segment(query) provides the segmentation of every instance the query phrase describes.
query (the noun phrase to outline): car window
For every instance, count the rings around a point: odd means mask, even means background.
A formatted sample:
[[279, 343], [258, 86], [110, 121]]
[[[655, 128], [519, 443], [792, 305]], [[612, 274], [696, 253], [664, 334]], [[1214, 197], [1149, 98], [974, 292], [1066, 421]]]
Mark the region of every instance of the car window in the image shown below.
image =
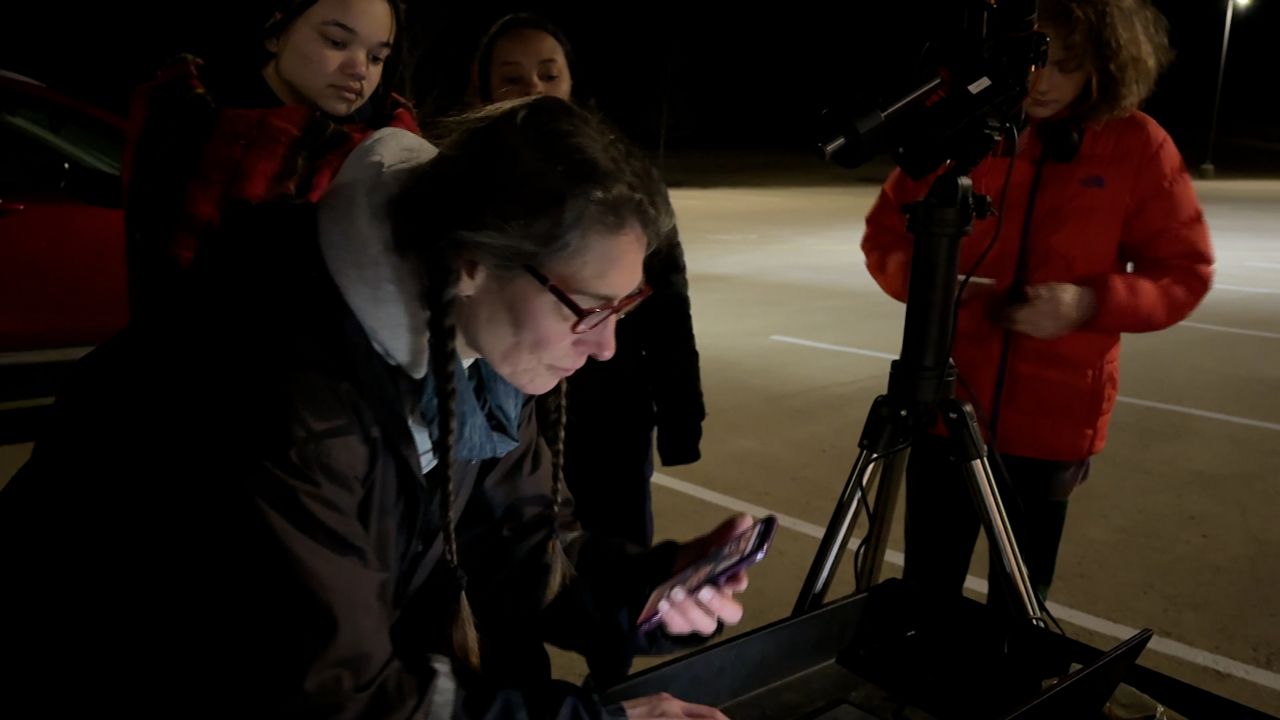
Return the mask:
[[118, 173], [107, 172], [94, 165], [86, 165], [64, 152], [59, 145], [40, 142], [29, 133], [0, 120], [0, 200], [7, 195], [51, 195], [65, 197], [79, 202], [106, 207], [121, 207], [121, 181]]
[[0, 124], [45, 146], [77, 165], [97, 172], [119, 175], [124, 148], [124, 137], [120, 130], [94, 117], [51, 102], [43, 98], [14, 92], [5, 92], [0, 97]]
[[18, 132], [6, 123], [0, 123], [0, 192], [7, 193], [21, 192], [46, 194], [61, 191], [68, 173], [70, 161], [55, 150], [32, 140], [27, 136]]

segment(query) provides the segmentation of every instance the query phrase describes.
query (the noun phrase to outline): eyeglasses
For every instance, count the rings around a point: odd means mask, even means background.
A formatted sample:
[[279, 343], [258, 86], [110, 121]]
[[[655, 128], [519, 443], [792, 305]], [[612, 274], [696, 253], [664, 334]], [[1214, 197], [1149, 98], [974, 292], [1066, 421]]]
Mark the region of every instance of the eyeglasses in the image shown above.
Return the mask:
[[565, 292], [534, 267], [526, 264], [523, 269], [547, 290], [577, 318], [572, 327], [573, 334], [585, 334], [603, 323], [614, 314], [622, 318], [652, 293], [652, 289], [646, 284], [624, 297], [612, 303], [595, 307], [584, 308], [577, 303]]

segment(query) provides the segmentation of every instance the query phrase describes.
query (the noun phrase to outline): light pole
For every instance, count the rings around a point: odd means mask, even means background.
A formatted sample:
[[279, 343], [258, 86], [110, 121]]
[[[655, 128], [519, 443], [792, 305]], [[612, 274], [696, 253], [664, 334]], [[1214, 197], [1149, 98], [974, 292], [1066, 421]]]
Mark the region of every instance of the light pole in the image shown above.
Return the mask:
[[1210, 127], [1209, 140], [1204, 163], [1200, 167], [1201, 177], [1212, 178], [1215, 173], [1215, 168], [1212, 162], [1212, 156], [1216, 139], [1217, 124], [1229, 38], [1235, 8], [1237, 4], [1242, 10], [1250, 4], [1251, 0], [1228, 0], [1226, 10], [1222, 49]]

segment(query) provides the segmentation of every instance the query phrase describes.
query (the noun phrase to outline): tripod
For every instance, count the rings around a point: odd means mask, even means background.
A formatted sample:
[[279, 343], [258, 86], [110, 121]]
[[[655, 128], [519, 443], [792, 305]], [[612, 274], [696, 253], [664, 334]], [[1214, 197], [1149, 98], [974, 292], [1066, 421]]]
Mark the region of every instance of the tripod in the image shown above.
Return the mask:
[[902, 347], [899, 359], [892, 362], [887, 392], [874, 400], [859, 440], [860, 449], [794, 607], [793, 616], [819, 608], [829, 590], [838, 559], [850, 539], [859, 510], [866, 505], [869, 487], [878, 482], [864, 554], [854, 556], [856, 590], [866, 590], [880, 578], [896, 498], [903, 482], [912, 436], [933, 426], [940, 416], [948, 431], [953, 455], [961, 464], [989, 543], [1000, 559], [1004, 578], [1018, 607], [1030, 622], [1044, 627], [1039, 602], [1018, 549], [986, 455], [986, 449], [972, 406], [955, 398], [956, 368], [949, 358], [957, 290], [959, 243], [970, 232], [974, 218], [983, 219], [991, 214], [990, 198], [974, 194], [969, 173], [991, 148], [1000, 133], [988, 127], [982, 143], [976, 144], [935, 179], [924, 199], [907, 207], [909, 231], [914, 238], [911, 272]]

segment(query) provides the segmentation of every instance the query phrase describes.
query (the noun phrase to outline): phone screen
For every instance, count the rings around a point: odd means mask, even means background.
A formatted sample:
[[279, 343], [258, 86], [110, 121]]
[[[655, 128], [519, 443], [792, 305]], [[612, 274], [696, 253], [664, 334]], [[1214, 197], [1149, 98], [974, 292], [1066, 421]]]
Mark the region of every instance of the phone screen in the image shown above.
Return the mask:
[[775, 518], [767, 517], [757, 522], [722, 545], [701, 560], [695, 563], [655, 589], [639, 619], [640, 626], [646, 630], [655, 626], [660, 618], [657, 605], [676, 587], [682, 587], [691, 594], [695, 593], [705, 585], [718, 584], [762, 559], [767, 551], [776, 523]]

